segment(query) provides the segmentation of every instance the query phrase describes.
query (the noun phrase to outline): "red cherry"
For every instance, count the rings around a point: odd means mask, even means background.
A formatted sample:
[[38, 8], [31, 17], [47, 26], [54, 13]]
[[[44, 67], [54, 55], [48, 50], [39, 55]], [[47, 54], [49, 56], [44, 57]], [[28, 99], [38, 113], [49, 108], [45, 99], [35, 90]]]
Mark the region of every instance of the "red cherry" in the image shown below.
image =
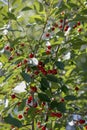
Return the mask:
[[28, 103], [32, 103], [31, 102], [33, 99], [32, 95], [31, 97], [30, 95], [28, 98]]
[[78, 25], [74, 25], [73, 28], [75, 29], [77, 26]]
[[43, 70], [45, 71], [42, 71], [43, 75], [47, 75], [47, 71]]
[[14, 95], [13, 93], [11, 96], [12, 99], [15, 99], [16, 97], [15, 93]]
[[50, 37], [50, 33], [46, 33], [46, 37]]
[[52, 27], [51, 30], [54, 31], [55, 29], [55, 27]]
[[47, 72], [48, 74], [52, 74], [53, 71], [52, 70], [48, 70]]
[[85, 129], [87, 130], [87, 126], [85, 126]]
[[35, 86], [30, 86], [31, 91], [33, 92], [37, 92], [37, 87]]
[[24, 59], [23, 63], [25, 64], [29, 61], [27, 59]]
[[61, 118], [62, 116], [62, 114], [60, 113], [56, 113], [56, 117]]
[[10, 48], [10, 46], [8, 44], [6, 47], [5, 45], [5, 50], [7, 50], [7, 52]]
[[60, 19], [60, 23], [63, 23], [63, 21], [64, 20]]
[[81, 25], [80, 21], [78, 21], [77, 24], [79, 27]]
[[13, 48], [10, 48], [10, 51], [13, 51]]
[[53, 69], [52, 72], [52, 74], [57, 74], [57, 69]]
[[81, 120], [83, 119], [79, 120], [80, 125], [81, 124], [84, 124], [85, 122], [85, 120]]
[[30, 107], [26, 107], [26, 112], [28, 112], [29, 108]]
[[38, 69], [37, 71], [36, 69], [34, 72], [35, 75], [38, 75], [39, 73]]
[[38, 128], [41, 128], [41, 122], [38, 122], [37, 124]]
[[33, 58], [34, 56], [34, 54], [32, 52], [30, 55], [29, 53], [29, 58]]
[[24, 47], [24, 43], [21, 43], [21, 46]]
[[44, 126], [40, 129], [42, 130], [46, 130], [46, 126]]
[[23, 117], [22, 113], [21, 115], [20, 113], [18, 116], [19, 119], [22, 119]]
[[46, 51], [47, 56], [48, 55], [49, 55], [51, 51], [48, 49]]
[[80, 89], [76, 86], [75, 89], [77, 91]]
[[54, 25], [57, 29], [58, 25], [56, 22]]
[[82, 30], [82, 28], [80, 28], [79, 27], [78, 32], [81, 32]]
[[22, 63], [21, 62], [17, 64], [17, 68], [18, 67], [22, 66]]
[[9, 59], [9, 61], [13, 59], [13, 56], [10, 56]]
[[56, 115], [56, 113], [55, 112], [51, 112], [50, 116], [55, 117]]
[[44, 103], [43, 101], [41, 105], [44, 107], [46, 105], [45, 101]]
[[61, 25], [58, 27], [61, 29], [64, 27]]
[[63, 97], [62, 99], [61, 97], [60, 102], [64, 102], [65, 101]]
[[51, 49], [51, 46], [47, 46], [48, 49]]

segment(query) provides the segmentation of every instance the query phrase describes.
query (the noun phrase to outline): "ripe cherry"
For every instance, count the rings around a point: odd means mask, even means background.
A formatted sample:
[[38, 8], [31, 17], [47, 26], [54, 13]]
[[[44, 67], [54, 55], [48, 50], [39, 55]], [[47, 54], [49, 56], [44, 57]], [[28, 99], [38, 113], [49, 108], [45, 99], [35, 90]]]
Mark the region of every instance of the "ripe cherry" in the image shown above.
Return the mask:
[[15, 99], [16, 97], [15, 93], [14, 95], [13, 93], [11, 96], [12, 99]]
[[8, 44], [6, 47], [5, 45], [5, 50], [7, 50], [7, 52], [10, 48], [10, 46]]
[[20, 113], [18, 116], [19, 119], [22, 119], [23, 117], [22, 113], [21, 115]]
[[51, 46], [47, 46], [47, 47], [50, 51], [51, 47]]
[[50, 33], [46, 33], [46, 37], [50, 37]]
[[79, 27], [81, 25], [80, 21], [78, 21], [77, 24]]
[[80, 28], [79, 27], [78, 32], [81, 32], [82, 30], [82, 28]]
[[27, 64], [28, 60], [26, 59], [24, 59], [23, 63], [26, 64]]
[[48, 49], [46, 51], [47, 56], [48, 55], [52, 52]]
[[34, 54], [32, 52], [30, 55], [29, 53], [29, 58], [33, 58], [34, 56]]

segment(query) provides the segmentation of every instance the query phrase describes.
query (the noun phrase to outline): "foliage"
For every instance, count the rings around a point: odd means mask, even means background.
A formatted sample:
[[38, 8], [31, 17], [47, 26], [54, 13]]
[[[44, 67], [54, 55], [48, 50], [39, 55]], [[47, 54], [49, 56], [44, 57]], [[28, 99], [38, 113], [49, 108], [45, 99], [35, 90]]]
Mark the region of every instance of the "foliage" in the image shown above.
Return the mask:
[[19, 129], [20, 130], [36, 129], [49, 130], [61, 130], [65, 129], [67, 123], [70, 117], [74, 114], [81, 115], [81, 119], [75, 120], [75, 125], [77, 129], [85, 128], [87, 121], [87, 106], [86, 102], [87, 96], [87, 49], [87, 0], [58, 0], [8, 0], [4, 1], [0, 0], [0, 112], [0, 126], [2, 130], [7, 129], [7, 130], [15, 128], [15, 130]]

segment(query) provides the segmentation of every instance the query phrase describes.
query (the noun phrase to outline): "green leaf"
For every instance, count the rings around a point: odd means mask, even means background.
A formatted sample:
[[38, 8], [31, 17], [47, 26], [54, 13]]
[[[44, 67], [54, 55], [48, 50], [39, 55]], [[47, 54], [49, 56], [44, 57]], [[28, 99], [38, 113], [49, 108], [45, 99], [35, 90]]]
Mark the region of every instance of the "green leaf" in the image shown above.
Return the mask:
[[21, 120], [20, 122], [18, 119], [14, 118], [9, 114], [7, 117], [4, 117], [4, 121], [7, 123], [18, 127], [18, 128], [22, 126]]
[[53, 108], [57, 108], [57, 106], [58, 102], [56, 101], [52, 101], [50, 105], [50, 108], [55, 109]]
[[23, 110], [26, 104], [26, 99], [23, 99], [19, 106], [18, 105], [18, 110], [21, 111]]
[[66, 85], [63, 85], [61, 88], [61, 89], [64, 93], [68, 93], [68, 89], [69, 90]]
[[21, 74], [23, 78], [27, 83], [31, 82], [31, 78], [29, 74], [28, 74], [23, 71]]
[[55, 76], [53, 75], [48, 75], [46, 76], [48, 80], [53, 82], [60, 83], [59, 79]]
[[41, 81], [41, 85], [40, 89], [43, 91], [47, 90], [48, 87], [49, 89], [49, 83], [46, 78], [42, 78]]
[[8, 13], [8, 18], [14, 20], [16, 20], [17, 19], [15, 15], [12, 13], [8, 12], [7, 15]]
[[55, 64], [58, 68], [59, 69], [64, 70], [64, 63], [60, 61], [56, 61]]
[[61, 102], [57, 104], [57, 110], [61, 112], [65, 112], [66, 110], [65, 103], [61, 103]]
[[50, 99], [46, 94], [42, 93], [38, 93], [38, 96], [40, 100], [46, 102], [50, 102]]
[[77, 99], [76, 96], [72, 95], [68, 95], [63, 98], [68, 101], [72, 101]]
[[25, 7], [20, 11], [25, 11], [32, 10], [32, 7], [27, 6]]

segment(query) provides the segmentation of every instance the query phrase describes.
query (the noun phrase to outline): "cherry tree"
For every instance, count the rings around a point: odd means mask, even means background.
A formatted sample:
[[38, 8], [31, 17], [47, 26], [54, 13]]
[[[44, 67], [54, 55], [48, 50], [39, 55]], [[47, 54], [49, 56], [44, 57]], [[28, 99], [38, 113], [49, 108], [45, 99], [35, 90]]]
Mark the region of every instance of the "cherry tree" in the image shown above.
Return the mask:
[[85, 0], [35, 0], [0, 0], [0, 128], [3, 130], [5, 129], [10, 130], [73, 130], [87, 130], [87, 73], [87, 1]]

